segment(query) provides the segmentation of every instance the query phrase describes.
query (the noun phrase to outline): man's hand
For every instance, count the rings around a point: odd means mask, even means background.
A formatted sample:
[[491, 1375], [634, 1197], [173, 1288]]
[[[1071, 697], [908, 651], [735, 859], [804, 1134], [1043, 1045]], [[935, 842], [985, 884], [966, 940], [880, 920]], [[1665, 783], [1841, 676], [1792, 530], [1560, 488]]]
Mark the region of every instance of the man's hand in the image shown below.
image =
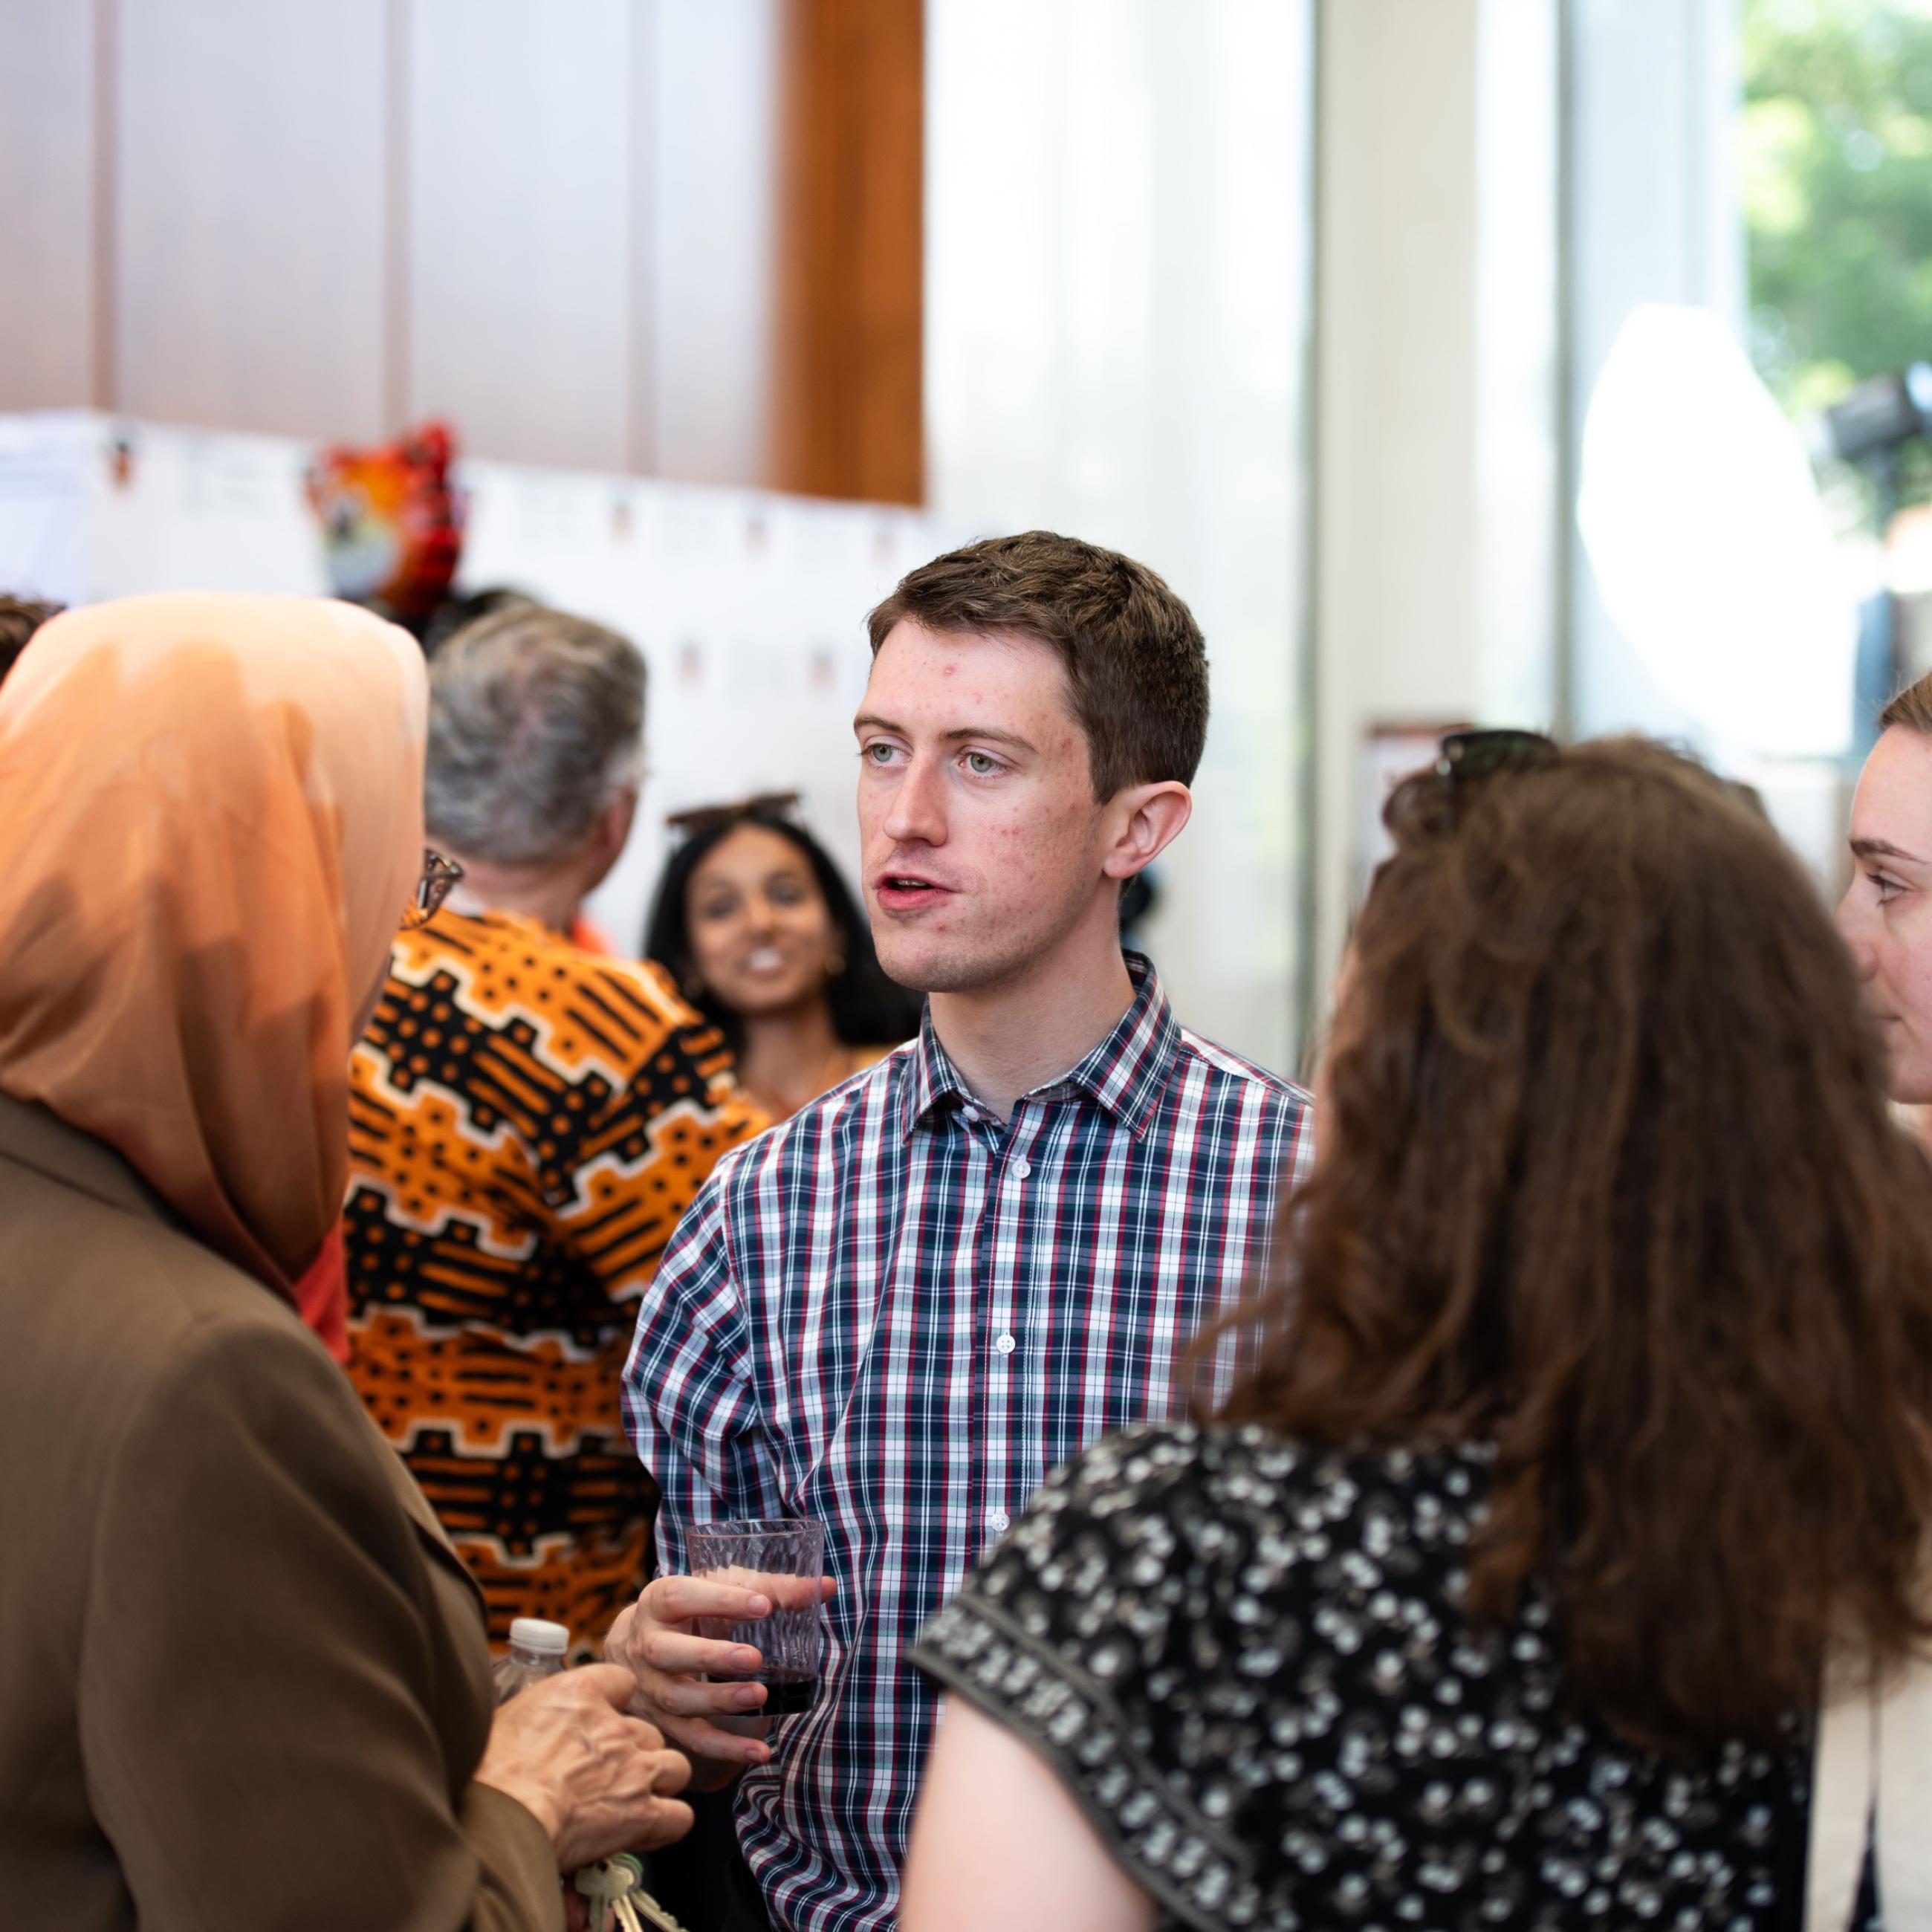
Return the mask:
[[632, 1687], [622, 1673], [605, 1664], [568, 1671], [528, 1687], [497, 1710], [476, 1781], [500, 1790], [524, 1804], [550, 1833], [562, 1873], [622, 1850], [656, 1848], [675, 1841], [691, 1829], [692, 1812], [675, 1795], [687, 1784], [690, 1768], [681, 1754], [667, 1748], [657, 1729], [625, 1711]]
[[[693, 1786], [705, 1789], [748, 1766], [766, 1762], [771, 1754], [761, 1735], [738, 1735], [719, 1724], [758, 1718], [767, 1696], [764, 1686], [742, 1682], [704, 1682], [699, 1676], [742, 1679], [760, 1669], [763, 1658], [756, 1648], [698, 1635], [694, 1625], [700, 1618], [736, 1624], [764, 1619], [774, 1607], [770, 1589], [788, 1583], [809, 1591], [813, 1586], [801, 1579], [772, 1578], [766, 1588], [756, 1590], [716, 1580], [677, 1576], [655, 1579], [613, 1626], [604, 1646], [607, 1659], [631, 1670], [637, 1687], [628, 1708], [656, 1726], [696, 1761]], [[836, 1586], [826, 1578], [819, 1582], [819, 1601], [829, 1600]]]

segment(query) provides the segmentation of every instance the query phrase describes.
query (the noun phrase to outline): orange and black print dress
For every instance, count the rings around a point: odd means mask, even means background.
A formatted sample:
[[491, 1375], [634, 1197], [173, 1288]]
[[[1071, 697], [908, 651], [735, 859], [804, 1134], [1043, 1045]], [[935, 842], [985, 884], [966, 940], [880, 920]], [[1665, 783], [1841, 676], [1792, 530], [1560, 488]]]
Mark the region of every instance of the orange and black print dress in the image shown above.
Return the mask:
[[504, 1643], [513, 1616], [538, 1615], [568, 1624], [578, 1646], [592, 1648], [645, 1580], [654, 1492], [626, 1441], [620, 1416], [620, 1380], [639, 1298], [680, 1216], [720, 1155], [765, 1124], [736, 1089], [718, 1036], [678, 998], [658, 968], [601, 959], [520, 916], [444, 913], [398, 937], [377, 1016], [354, 1058], [351, 1095], [352, 1179], [347, 1205], [352, 1375], [376, 1423], [406, 1460], [485, 1591], [493, 1642]]

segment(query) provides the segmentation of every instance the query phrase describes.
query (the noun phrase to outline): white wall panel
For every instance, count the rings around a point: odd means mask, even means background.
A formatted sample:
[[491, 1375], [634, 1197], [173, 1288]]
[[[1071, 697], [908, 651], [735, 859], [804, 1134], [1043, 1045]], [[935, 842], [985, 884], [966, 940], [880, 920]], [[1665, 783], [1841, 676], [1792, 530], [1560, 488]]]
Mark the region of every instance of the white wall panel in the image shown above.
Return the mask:
[[1316, 972], [1327, 982], [1366, 877], [1381, 800], [1364, 751], [1372, 727], [1460, 723], [1549, 727], [1557, 703], [1558, 254], [1556, 0], [1322, 0], [1316, 502]]
[[660, 0], [651, 8], [656, 48], [639, 118], [653, 140], [648, 201], [639, 216], [651, 250], [652, 308], [649, 322], [654, 446], [640, 466], [680, 481], [753, 482], [766, 476], [774, 295], [781, 0]]
[[1154, 870], [1162, 898], [1147, 938], [1184, 1019], [1239, 1051], [1284, 1070], [1295, 1058], [1301, 973], [1300, 898], [1310, 834], [1304, 811], [1306, 359], [1312, 236], [1311, 8], [1292, 0], [930, 0], [928, 12], [926, 380], [929, 501], [936, 512], [986, 530], [1047, 526], [1127, 550], [1163, 574], [1202, 624], [1213, 670], [1213, 716], [1190, 827]]
[[500, 459], [615, 469], [627, 464], [631, 398], [632, 18], [626, 0], [573, 0], [568, 6], [538, 6], [527, 0], [412, 0], [408, 40], [409, 284], [406, 394], [412, 415], [444, 414], [457, 424], [466, 452]]
[[9, 266], [8, 298], [0, 307], [0, 409], [97, 405], [209, 428], [368, 440], [430, 412], [448, 416], [467, 450], [488, 458], [638, 471], [689, 480], [755, 484], [769, 472], [782, 0], [340, 0], [328, 8], [253, 0], [0, 0], [0, 244]]
[[77, 0], [0, 0], [0, 235], [6, 261], [6, 295], [0, 302], [0, 409], [16, 410], [78, 404], [91, 399], [94, 380], [94, 8]]
[[385, 0], [332, 0], [328, 6], [263, 4], [261, 0], [132, 0], [116, 9], [116, 406], [155, 418], [264, 432], [364, 437], [382, 428]]

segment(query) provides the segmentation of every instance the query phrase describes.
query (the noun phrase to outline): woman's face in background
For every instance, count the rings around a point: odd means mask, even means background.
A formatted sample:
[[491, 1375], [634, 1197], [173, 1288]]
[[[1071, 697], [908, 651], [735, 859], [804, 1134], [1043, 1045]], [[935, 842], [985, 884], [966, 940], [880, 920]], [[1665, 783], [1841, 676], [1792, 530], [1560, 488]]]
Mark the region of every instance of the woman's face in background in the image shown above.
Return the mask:
[[686, 888], [686, 923], [694, 970], [715, 998], [726, 1007], [745, 1016], [780, 1012], [823, 997], [842, 944], [807, 856], [790, 839], [763, 826], [746, 823], [726, 833], [694, 870]]
[[1858, 780], [1849, 832], [1854, 874], [1837, 912], [1838, 926], [1852, 956], [1870, 1008], [1888, 1043], [1893, 1097], [1906, 1102], [1932, 1102], [1932, 740], [1899, 724], [1882, 733]]

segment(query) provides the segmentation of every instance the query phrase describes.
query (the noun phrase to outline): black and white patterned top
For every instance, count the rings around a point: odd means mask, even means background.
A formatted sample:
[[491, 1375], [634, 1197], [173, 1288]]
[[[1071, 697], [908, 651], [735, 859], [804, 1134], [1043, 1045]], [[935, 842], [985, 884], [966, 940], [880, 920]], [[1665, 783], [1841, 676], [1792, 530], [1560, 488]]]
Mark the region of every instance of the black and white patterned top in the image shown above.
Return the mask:
[[1634, 1750], [1563, 1708], [1562, 1666], [1546, 1605], [1532, 1598], [1512, 1628], [1478, 1632], [1465, 1618], [1466, 1550], [1483, 1514], [1491, 1454], [1483, 1448], [1366, 1453], [1302, 1447], [1261, 1429], [1145, 1427], [1105, 1441], [1056, 1473], [964, 1593], [926, 1627], [913, 1660], [1040, 1750], [1066, 1784], [1124, 1867], [1156, 1900], [1165, 1924], [1208, 1928], [1454, 1928], [1457, 1932], [1604, 1925], [1744, 1932], [1801, 1924], [1810, 1772], [1807, 1726], [1794, 1718], [1790, 1748], [1769, 1752], [1734, 1745], [1696, 1765], [1672, 1764]]

